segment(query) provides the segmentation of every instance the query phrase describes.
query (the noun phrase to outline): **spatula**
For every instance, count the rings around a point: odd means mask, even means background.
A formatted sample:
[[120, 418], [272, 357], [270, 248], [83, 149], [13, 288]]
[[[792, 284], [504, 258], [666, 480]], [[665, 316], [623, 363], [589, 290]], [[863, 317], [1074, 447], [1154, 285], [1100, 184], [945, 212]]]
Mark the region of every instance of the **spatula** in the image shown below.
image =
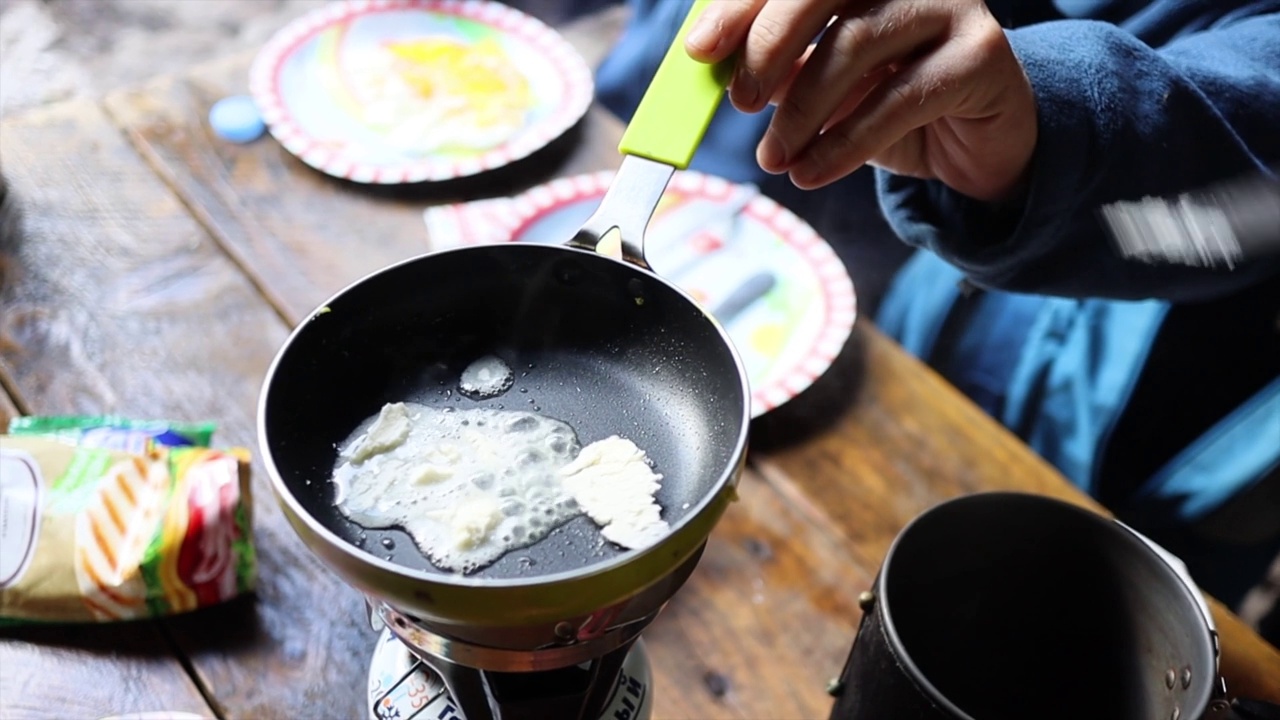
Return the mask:
[[650, 220], [675, 170], [687, 168], [724, 93], [730, 68], [728, 62], [705, 64], [690, 58], [684, 48], [685, 36], [710, 0], [695, 0], [637, 108], [620, 142], [619, 149], [624, 158], [600, 204], [569, 243], [573, 246], [602, 252], [616, 240], [623, 259], [649, 269], [644, 254], [644, 235]]
[[1280, 166], [1265, 172], [1255, 172], [1171, 197], [1144, 197], [1138, 200], [1113, 202], [1100, 208], [1099, 216], [1120, 256], [1146, 262], [1232, 269], [1241, 263], [1280, 253]]

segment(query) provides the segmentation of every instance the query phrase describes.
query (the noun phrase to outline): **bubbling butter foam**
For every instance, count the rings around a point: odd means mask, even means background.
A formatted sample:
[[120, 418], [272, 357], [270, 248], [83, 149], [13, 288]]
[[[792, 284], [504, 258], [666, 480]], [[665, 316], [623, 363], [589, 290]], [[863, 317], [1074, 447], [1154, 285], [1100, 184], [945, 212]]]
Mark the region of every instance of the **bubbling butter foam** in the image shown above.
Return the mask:
[[514, 375], [510, 367], [500, 358], [494, 355], [485, 355], [472, 362], [461, 374], [459, 388], [463, 393], [474, 398], [485, 398], [500, 395], [512, 387], [514, 380]]
[[578, 456], [581, 446], [571, 427], [560, 421], [529, 412], [482, 409], [440, 409], [413, 403], [392, 403], [363, 425], [342, 445], [334, 479], [338, 486], [337, 507], [349, 519], [368, 528], [401, 527], [413, 537], [420, 550], [440, 569], [470, 573], [496, 560], [510, 550], [531, 545], [583, 511], [559, 478], [558, 471]]

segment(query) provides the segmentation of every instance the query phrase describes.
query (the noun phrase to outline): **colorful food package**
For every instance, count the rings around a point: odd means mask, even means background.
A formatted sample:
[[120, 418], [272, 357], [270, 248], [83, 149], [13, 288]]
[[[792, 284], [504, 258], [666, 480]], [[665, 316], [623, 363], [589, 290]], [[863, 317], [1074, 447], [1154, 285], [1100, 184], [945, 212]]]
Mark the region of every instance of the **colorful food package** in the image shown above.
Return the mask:
[[[142, 451], [110, 447], [141, 428], [117, 426], [117, 432], [74, 435], [64, 426], [46, 436], [29, 423], [13, 434], [0, 436], [0, 623], [19, 621], [76, 622], [127, 620], [185, 612], [228, 600], [251, 590], [256, 580], [256, 557], [252, 542], [248, 452], [242, 449], [218, 450], [192, 445], [174, 447], [153, 436]], [[78, 430], [111, 426], [89, 420]]]

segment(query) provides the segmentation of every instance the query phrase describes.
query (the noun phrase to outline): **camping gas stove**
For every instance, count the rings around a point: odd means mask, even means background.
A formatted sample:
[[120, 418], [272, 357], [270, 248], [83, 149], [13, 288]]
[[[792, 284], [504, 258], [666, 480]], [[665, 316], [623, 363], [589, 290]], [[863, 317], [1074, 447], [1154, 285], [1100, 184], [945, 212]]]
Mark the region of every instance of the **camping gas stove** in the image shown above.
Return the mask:
[[371, 600], [369, 617], [375, 629], [382, 629], [371, 664], [367, 685], [370, 720], [528, 720], [554, 718], [569, 720], [649, 720], [652, 705], [650, 665], [638, 633], [653, 617], [602, 633], [588, 642], [529, 650], [514, 650], [486, 647], [444, 636], [436, 629]]

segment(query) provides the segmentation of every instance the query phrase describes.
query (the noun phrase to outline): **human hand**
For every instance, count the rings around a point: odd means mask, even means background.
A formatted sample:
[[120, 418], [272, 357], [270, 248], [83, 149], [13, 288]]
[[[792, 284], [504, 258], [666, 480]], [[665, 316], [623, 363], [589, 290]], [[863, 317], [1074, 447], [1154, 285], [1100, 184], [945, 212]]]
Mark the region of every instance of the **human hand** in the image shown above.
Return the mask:
[[[757, 149], [757, 160], [764, 171], [788, 174], [797, 186], [807, 190], [831, 183], [869, 163], [899, 174], [939, 180], [958, 192], [982, 201], [1002, 201], [1018, 191], [1027, 172], [1037, 139], [1036, 102], [1030, 83], [999, 25], [981, 0], [720, 0], [710, 2], [686, 39], [686, 49], [694, 59], [713, 63], [738, 53], [728, 95], [741, 111], [758, 112], [771, 103], [777, 106], [769, 128]], [[811, 41], [831, 22], [817, 44]]]

